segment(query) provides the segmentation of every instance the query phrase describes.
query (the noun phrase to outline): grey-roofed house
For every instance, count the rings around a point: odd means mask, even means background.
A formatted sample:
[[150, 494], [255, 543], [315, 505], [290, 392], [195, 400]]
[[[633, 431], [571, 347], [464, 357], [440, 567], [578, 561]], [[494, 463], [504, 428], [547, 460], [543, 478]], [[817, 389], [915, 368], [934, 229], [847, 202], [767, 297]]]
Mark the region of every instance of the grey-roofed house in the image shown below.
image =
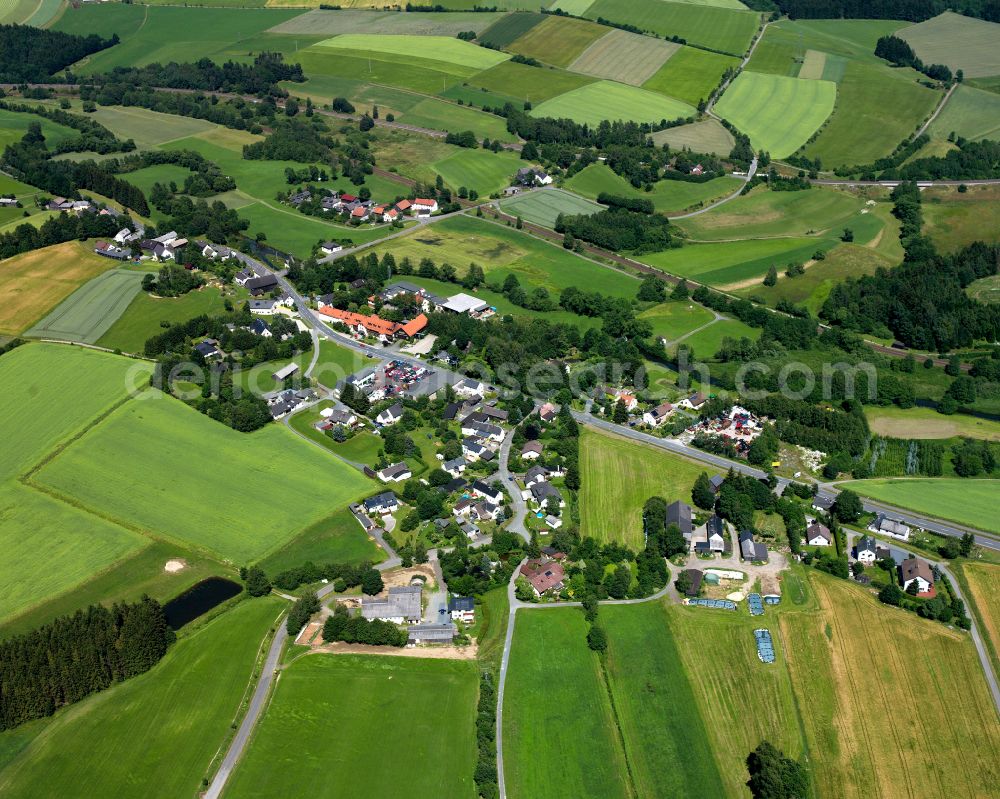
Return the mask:
[[543, 452], [543, 446], [540, 441], [534, 440], [526, 442], [521, 452], [521, 459], [536, 460]]
[[273, 299], [268, 299], [264, 300], [250, 300], [249, 305], [249, 309], [252, 314], [265, 315], [273, 315], [276, 313], [277, 301]]
[[874, 563], [879, 556], [879, 548], [876, 539], [872, 536], [863, 536], [858, 541], [855, 548], [855, 556], [858, 561], [862, 563], [869, 564]]
[[386, 491], [367, 499], [363, 501], [362, 505], [367, 513], [387, 514], [395, 512], [399, 506], [398, 499], [394, 493], [390, 491]]
[[690, 586], [685, 593], [686, 596], [691, 597], [696, 597], [699, 593], [703, 577], [703, 571], [694, 568], [685, 570], [681, 573], [687, 575], [690, 579]]
[[681, 501], [676, 501], [667, 506], [665, 516], [665, 524], [668, 526], [676, 523], [685, 539], [690, 542], [692, 535], [693, 529], [692, 525], [691, 508], [688, 504]]
[[256, 318], [248, 325], [247, 330], [254, 334], [266, 338], [270, 338], [274, 336], [267, 322], [260, 318]]
[[472, 483], [471, 490], [475, 496], [486, 499], [497, 505], [502, 504], [503, 500], [503, 491], [498, 488], [489, 485], [480, 480], [477, 480]]
[[530, 489], [532, 495], [536, 502], [540, 504], [545, 504], [549, 498], [555, 498], [559, 503], [560, 507], [564, 505], [564, 501], [560, 492], [550, 483], [546, 481], [541, 481], [532, 485]]
[[718, 493], [720, 490], [725, 478], [722, 474], [717, 474], [709, 478], [709, 482], [712, 488], [713, 492]]
[[420, 620], [422, 612], [421, 597], [423, 589], [419, 586], [399, 586], [389, 588], [386, 596], [362, 597], [362, 616], [368, 620], [378, 619], [399, 624], [416, 622]]
[[930, 592], [934, 584], [934, 576], [930, 564], [912, 555], [899, 565], [902, 586], [905, 591], [912, 583], [916, 583], [918, 595]]
[[890, 518], [884, 514], [880, 514], [869, 528], [874, 532], [878, 532], [905, 541], [909, 539], [911, 529], [908, 525], [901, 521]]
[[539, 465], [534, 465], [525, 474], [524, 478], [525, 486], [530, 488], [535, 484], [543, 481], [547, 478], [548, 472], [546, 468]]
[[408, 627], [408, 642], [412, 644], [448, 644], [452, 642], [457, 632], [455, 625], [451, 623], [443, 624], [422, 624]]
[[221, 357], [222, 354], [213, 340], [205, 340], [195, 345], [194, 349], [206, 360], [214, 358]]
[[453, 477], [457, 477], [467, 469], [467, 462], [464, 458], [460, 457], [444, 462], [442, 465], [442, 469]]
[[812, 507], [813, 509], [822, 512], [829, 513], [833, 505], [833, 499], [821, 496], [817, 496], [813, 498]]
[[708, 520], [706, 524], [706, 530], [707, 542], [710, 551], [716, 552], [720, 552], [724, 551], [726, 542], [725, 525], [721, 517], [713, 514]]
[[753, 541], [753, 531], [745, 530], [739, 534], [739, 539], [742, 556], [744, 560], [768, 562], [768, 555], [766, 545], [762, 543]]
[[474, 609], [474, 599], [470, 597], [453, 596], [449, 602], [449, 609], [452, 620], [460, 620], [466, 623], [473, 623], [475, 618]]
[[378, 425], [382, 426], [386, 426], [394, 424], [402, 418], [403, 412], [403, 406], [399, 403], [397, 403], [384, 410], [377, 415], [375, 420]]
[[384, 482], [400, 482], [412, 477], [412, 472], [409, 466], [404, 462], [400, 462], [388, 466], [378, 472], [378, 478]]
[[251, 278], [245, 281], [244, 287], [254, 294], [261, 294], [279, 285], [277, 279], [274, 275], [268, 274], [267, 275]]

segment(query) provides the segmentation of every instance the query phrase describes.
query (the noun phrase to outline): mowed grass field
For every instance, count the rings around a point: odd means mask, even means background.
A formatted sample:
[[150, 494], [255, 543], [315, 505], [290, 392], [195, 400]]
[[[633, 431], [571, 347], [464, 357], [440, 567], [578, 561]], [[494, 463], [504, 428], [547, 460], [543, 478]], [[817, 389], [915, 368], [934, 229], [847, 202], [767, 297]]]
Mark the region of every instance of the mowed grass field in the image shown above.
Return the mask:
[[745, 337], [755, 341], [760, 335], [760, 330], [749, 326], [739, 320], [731, 319], [723, 319], [715, 322], [707, 327], [684, 338], [683, 343], [693, 351], [695, 358], [700, 359], [713, 358], [719, 350], [724, 338], [740, 339]]
[[883, 66], [868, 65], [851, 60], [847, 63], [843, 77], [837, 87], [836, 106], [827, 124], [814, 141], [804, 148], [803, 154], [810, 158], [819, 158], [826, 169], [845, 164], [866, 164], [890, 153], [903, 138], [911, 135], [923, 119], [930, 114], [940, 96], [938, 91], [922, 86], [915, 81], [916, 72], [904, 70], [891, 70]]
[[[376, 58], [383, 56], [392, 61], [393, 57], [441, 62], [457, 69], [456, 74], [487, 69], [509, 59], [508, 55], [447, 36], [421, 36], [402, 34], [357, 34], [345, 33], [316, 45], [316, 49], [331, 50], [342, 50], [372, 54]], [[445, 71], [452, 70], [439, 67]]]
[[509, 97], [513, 100], [539, 103], [596, 81], [593, 77], [554, 69], [546, 71], [543, 80], [539, 80], [539, 69], [510, 61], [506, 61], [492, 68], [479, 73], [468, 80], [469, 87], [477, 89], [472, 97], [465, 95], [465, 100], [477, 104], [487, 103], [491, 97]]
[[630, 24], [663, 36], [677, 35], [690, 42], [733, 55], [740, 55], [745, 52], [758, 26], [760, 17], [758, 13], [683, 2], [669, 2], [665, 0], [596, 0], [587, 10], [584, 15], [592, 20], [601, 17], [620, 23]]
[[[668, 59], [657, 72], [649, 77], [641, 86], [652, 91], [657, 91], [684, 101], [695, 106], [702, 100], [707, 98], [719, 83], [723, 74], [727, 68], [736, 66], [739, 62], [737, 58], [684, 45]], [[697, 151], [704, 151], [693, 147]]]
[[953, 252], [977, 241], [995, 242], [1000, 240], [1000, 228], [993, 224], [1000, 210], [1000, 187], [993, 185], [968, 186], [964, 194], [951, 187], [935, 187], [925, 191], [925, 232], [942, 252]]
[[0, 108], [0, 146], [5, 147], [22, 139], [31, 124], [36, 123], [40, 125], [48, 146], [53, 147], [65, 141], [76, 137], [79, 133], [73, 129], [34, 114], [14, 111]]
[[[995, 754], [1000, 748], [1000, 729], [976, 653], [967, 635], [900, 610], [880, 605], [868, 591], [812, 571], [809, 581], [818, 598], [819, 611], [781, 614], [780, 628], [810, 750], [814, 782], [820, 796], [853, 797], [887, 796], [918, 797], [929, 795], [988, 796], [995, 792], [1000, 772]], [[924, 722], [908, 723], [901, 718], [911, 706]]]
[[596, 126], [603, 120], [618, 120], [642, 122], [657, 122], [695, 115], [695, 111], [689, 104], [639, 88], [609, 81], [602, 80], [559, 95], [533, 108], [532, 115], [539, 117], [566, 118]]
[[520, 216], [526, 221], [553, 228], [559, 215], [589, 215], [605, 209], [605, 207], [567, 191], [559, 189], [545, 189], [521, 194], [502, 201], [500, 205], [502, 210], [511, 215]]
[[731, 151], [735, 142], [731, 134], [721, 123], [713, 119], [706, 119], [701, 121], [662, 130], [653, 134], [651, 138], [658, 147], [666, 144], [675, 149], [687, 149], [697, 152], [704, 152], [727, 156]]
[[627, 766], [615, 723], [615, 718], [597, 655], [586, 646], [587, 622], [577, 609], [551, 609], [542, 611], [519, 611], [515, 618], [515, 628], [507, 676], [503, 712], [504, 759], [507, 794], [513, 799], [531, 799], [543, 795], [551, 799], [578, 799], [583, 796], [622, 799], [631, 796]]
[[860, 494], [914, 511], [972, 526], [989, 532], [1000, 533], [1000, 519], [995, 512], [1000, 499], [1000, 482], [992, 480], [955, 479], [874, 479], [849, 482], [845, 485]]
[[[380, 255], [392, 251], [398, 263], [402, 257], [409, 257], [415, 265], [426, 256], [438, 264], [449, 263], [462, 275], [472, 261], [483, 268], [489, 283], [501, 283], [511, 273], [515, 274], [524, 286], [544, 286], [554, 293], [570, 286], [587, 286], [591, 290], [614, 296], [633, 298], [639, 281], [620, 272], [599, 265], [565, 250], [561, 246], [536, 239], [512, 228], [466, 216], [441, 221], [430, 228], [418, 228], [412, 233], [375, 246], [370, 250]], [[451, 294], [460, 291], [457, 285]]]
[[547, 18], [540, 13], [519, 13], [517, 14], [509, 14], [495, 21], [479, 34], [478, 41], [491, 47], [503, 48], [508, 46], [521, 36], [525, 34], [532, 28]]
[[566, 181], [566, 187], [583, 196], [595, 199], [603, 192], [629, 197], [648, 199], [652, 201], [656, 211], [663, 213], [678, 212], [710, 202], [734, 192], [743, 184], [738, 178], [721, 177], [702, 183], [690, 183], [682, 181], [662, 180], [654, 184], [652, 192], [648, 192], [634, 188], [630, 183], [603, 164], [598, 163], [589, 165]]
[[[269, 574], [295, 568], [309, 561], [316, 563], [360, 563], [364, 562], [379, 563], [385, 559], [385, 552], [365, 534], [359, 535], [360, 527], [358, 521], [347, 507], [312, 525], [285, 546], [258, 564]], [[380, 445], [382, 440], [375, 439]], [[358, 435], [352, 441], [358, 440]]]
[[636, 86], [640, 86], [658, 72], [665, 62], [681, 49], [681, 45], [671, 42], [618, 29], [613, 29], [589, 46], [568, 66], [569, 70]]
[[[444, 158], [431, 164], [433, 171], [442, 177], [447, 185], [457, 190], [461, 187], [475, 190], [481, 195], [488, 195], [499, 191], [510, 183], [511, 176], [520, 166], [520, 160], [516, 153], [505, 151], [494, 153], [488, 150], [460, 148]], [[400, 184], [398, 191], [405, 192], [407, 187]]]
[[674, 301], [658, 304], [642, 312], [639, 317], [651, 324], [654, 336], [664, 338], [668, 341], [672, 341], [698, 328], [711, 322], [714, 318], [714, 314], [702, 305], [691, 302], [678, 302]]
[[58, 345], [26, 344], [0, 357], [0, 414], [4, 456], [0, 461], [0, 537], [5, 555], [0, 574], [5, 589], [0, 597], [0, 622], [79, 585], [145, 545], [143, 538], [114, 524], [81, 511], [22, 485], [16, 479], [38, 463], [43, 457], [125, 396], [129, 370], [138, 366], [138, 382], [147, 380], [150, 367], [106, 354]]
[[836, 84], [829, 81], [808, 80], [743, 71], [733, 82], [716, 105], [716, 111], [749, 136], [754, 146], [769, 151], [773, 157], [784, 158], [799, 149], [830, 115], [833, 110], [837, 94]]
[[[140, 399], [132, 400], [66, 449], [37, 473], [34, 480], [91, 510], [157, 536], [184, 543], [238, 563], [246, 563], [281, 547], [304, 529], [365, 493], [372, 485], [357, 472], [276, 424], [251, 434], [241, 434], [152, 389]], [[140, 479], [127, 482], [110, 479], [124, 459], [133, 465]], [[275, 497], [297, 508], [293, 519], [275, 511]]]
[[164, 331], [161, 322], [182, 323], [202, 314], [215, 315], [224, 312], [224, 300], [219, 288], [207, 287], [175, 298], [159, 298], [140, 291], [117, 320], [96, 342], [100, 346], [132, 353], [142, 353], [146, 340]]
[[959, 414], [945, 416], [930, 408], [914, 407], [906, 410], [896, 407], [865, 406], [865, 414], [872, 432], [879, 435], [897, 438], [944, 439], [960, 436], [1000, 442], [1000, 422]]
[[27, 331], [27, 335], [42, 338], [73, 341], [94, 344], [126, 310], [134, 298], [139, 294], [145, 272], [114, 269], [102, 273], [79, 288], [39, 322]]
[[679, 499], [689, 502], [691, 489], [696, 478], [706, 468], [694, 462], [652, 447], [636, 443], [623, 438], [589, 429], [583, 429], [580, 442], [582, 487], [579, 498], [582, 535], [593, 537], [602, 542], [619, 542], [640, 550], [643, 545], [642, 506], [651, 496], [658, 495], [670, 502]]
[[1000, 128], [1000, 95], [965, 85], [959, 85], [948, 101], [941, 113], [931, 124], [928, 129], [930, 135], [936, 138], [945, 139], [953, 132], [962, 137], [975, 141], [983, 139], [996, 139]]
[[948, 11], [924, 22], [901, 29], [897, 35], [907, 41], [926, 64], [946, 64], [954, 70], [963, 69], [966, 78], [993, 76], [1000, 74], [1000, 48], [996, 45], [1000, 39], [1000, 24], [964, 16]]
[[[457, 799], [472, 799], [476, 794], [473, 779], [476, 752], [475, 721], [479, 674], [473, 662], [379, 656], [320, 655], [305, 656], [286, 668], [252, 742], [232, 778], [226, 795], [241, 799], [280, 795], [290, 797], [400, 796], [406, 794]], [[295, 774], [294, 784], [289, 784], [289, 774]]]
[[0, 793], [7, 797], [43, 799], [80, 795], [81, 784], [89, 795], [142, 799], [194, 796], [201, 788], [201, 782], [235, 722], [241, 701], [249, 685], [260, 645], [287, 603], [275, 598], [264, 598], [242, 603], [178, 641], [151, 671], [86, 699], [51, 717], [0, 735], [0, 748], [19, 746], [0, 773]]
[[528, 31], [506, 46], [508, 50], [559, 67], [567, 67], [591, 45], [609, 32], [609, 28], [584, 20], [555, 16], [548, 16], [540, 23], [531, 27]]
[[93, 248], [79, 242], [68, 242], [23, 253], [0, 262], [0, 333], [14, 335], [22, 332], [47, 314], [86, 282], [117, 266], [117, 262], [94, 254]]

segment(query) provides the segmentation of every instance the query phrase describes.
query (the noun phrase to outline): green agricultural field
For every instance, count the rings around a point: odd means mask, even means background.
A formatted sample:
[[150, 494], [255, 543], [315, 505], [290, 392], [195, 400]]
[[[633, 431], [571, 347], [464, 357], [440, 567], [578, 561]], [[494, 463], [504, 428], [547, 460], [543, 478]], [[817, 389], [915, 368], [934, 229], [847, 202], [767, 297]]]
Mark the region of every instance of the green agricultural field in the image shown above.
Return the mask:
[[479, 102], [486, 102], [492, 96], [505, 96], [534, 103], [539, 103], [551, 98], [594, 82], [594, 79], [582, 75], [554, 69], [546, 72], [543, 81], [539, 81], [537, 68], [508, 61], [482, 72], [469, 79], [469, 86], [487, 89], [486, 93], [480, 92], [483, 98]]
[[598, 656], [586, 646], [587, 623], [580, 611], [571, 609], [551, 609], [542, 611], [518, 611], [505, 689], [503, 714], [504, 756], [506, 787], [511, 799], [531, 799], [543, 795], [550, 799], [578, 799], [584, 797], [623, 799], [632, 795], [625, 758]]
[[[460, 32], [471, 30], [481, 32], [508, 19], [508, 15], [501, 13], [452, 12], [448, 13], [406, 13], [356, 8], [350, 8], [344, 3], [344, 8], [334, 11], [317, 9], [296, 16], [267, 31], [273, 34], [300, 35], [377, 34], [403, 34], [417, 36], [435, 36], [454, 37]], [[310, 5], [304, 2], [293, 2], [288, 5]]]
[[589, 429], [581, 429], [581, 475], [583, 487], [580, 492], [581, 535], [593, 537], [602, 542], [616, 541], [640, 549], [643, 544], [641, 512], [643, 505], [651, 496], [660, 495], [669, 502], [679, 499], [689, 500], [692, 484], [704, 467], [691, 461], [655, 448]]
[[738, 178], [722, 177], [703, 183], [690, 183], [682, 181], [662, 180], [655, 184], [652, 193], [635, 189], [630, 183], [603, 164], [591, 164], [566, 181], [566, 187], [586, 197], [595, 198], [602, 192], [652, 200], [655, 210], [664, 213], [679, 212], [706, 204], [736, 191], [743, 184]]
[[614, 28], [592, 44], [568, 66], [570, 70], [639, 87], [655, 75], [660, 69], [682, 47], [675, 43]]
[[656, 305], [642, 312], [639, 317], [651, 324], [654, 336], [671, 342], [687, 334], [696, 329], [712, 322], [715, 317], [713, 313], [702, 305], [692, 302], [672, 301]]
[[314, 77], [337, 78], [339, 83], [344, 79], [386, 86], [429, 95], [444, 92], [477, 73], [477, 69], [463, 66], [459, 64], [414, 57], [408, 59], [404, 56], [391, 53], [340, 49], [329, 46], [333, 39], [324, 41], [296, 53], [294, 57], [303, 67], [307, 75]]
[[678, 36], [692, 43], [734, 55], [740, 55], [747, 49], [758, 26], [760, 17], [758, 13], [683, 2], [676, 2], [640, 0], [597, 0], [586, 11], [585, 16], [592, 19], [602, 17], [618, 23], [630, 24], [662, 36]]
[[549, 10], [555, 10], [560, 9], [574, 16], [582, 16], [592, 4], [594, 0], [555, 0], [548, 7]]
[[943, 415], [932, 409], [916, 407], [905, 410], [894, 406], [866, 406], [865, 414], [872, 432], [882, 436], [904, 439], [946, 439], [960, 436], [995, 441], [1000, 441], [1000, 422], [961, 414]]
[[984, 303], [993, 303], [1000, 302], [1000, 276], [994, 275], [974, 281], [966, 287], [966, 293], [972, 298]]
[[140, 189], [148, 196], [154, 184], [159, 183], [169, 186], [171, 182], [175, 183], [179, 189], [183, 190], [185, 179], [194, 173], [187, 168], [172, 164], [160, 164], [131, 172], [119, 174], [122, 178]]
[[874, 273], [877, 268], [889, 269], [897, 265], [899, 260], [890, 258], [871, 248], [854, 244], [839, 244], [827, 253], [825, 260], [812, 262], [807, 268], [805, 274], [793, 278], [785, 277], [782, 264], [778, 263], [778, 283], [771, 288], [755, 282], [738, 291], [745, 296], [757, 295], [764, 298], [772, 306], [782, 299], [797, 305], [803, 305], [816, 316], [833, 287], [848, 277], [857, 277]]
[[482, 266], [490, 283], [502, 283], [508, 274], [516, 274], [523, 286], [543, 286], [555, 293], [571, 285], [585, 285], [591, 290], [610, 295], [633, 298], [639, 282], [618, 271], [602, 266], [565, 250], [559, 245], [537, 239], [512, 228], [467, 216], [462, 216], [446, 220], [430, 227], [417, 228], [413, 233], [376, 246], [371, 250], [381, 255], [392, 251], [398, 263], [403, 257], [409, 257], [415, 266], [426, 256], [438, 264], [449, 263], [462, 275], [472, 261]]
[[117, 269], [111, 269], [94, 278], [78, 289], [32, 328], [27, 331], [26, 335], [37, 337], [93, 343], [99, 340], [125, 311], [141, 289], [144, 272]]
[[516, 153], [508, 151], [494, 153], [488, 150], [462, 148], [431, 165], [434, 172], [441, 176], [446, 184], [456, 190], [462, 187], [476, 190], [479, 194], [485, 196], [499, 191], [510, 184], [511, 177], [523, 163]]
[[754, 146], [769, 151], [773, 157], [782, 158], [798, 150], [831, 114], [837, 95], [836, 84], [828, 81], [808, 80], [743, 71], [735, 80], [716, 105], [716, 111], [749, 136]]
[[478, 41], [491, 47], [503, 48], [507, 47], [524, 34], [547, 18], [539, 13], [525, 13], [509, 14], [495, 21], [479, 34]]
[[[702, 100], [708, 97], [718, 85], [725, 70], [738, 65], [739, 61], [733, 57], [685, 46], [671, 56], [660, 69], [642, 84], [643, 88], [677, 98], [695, 106]], [[695, 151], [704, 151], [694, 147]]]
[[96, 342], [100, 346], [132, 353], [142, 353], [146, 340], [164, 331], [162, 322], [173, 324], [182, 323], [202, 314], [217, 315], [224, 311], [224, 300], [220, 289], [207, 287], [200, 290], [191, 292], [177, 298], [159, 298], [140, 291], [113, 325]]
[[35, 0], [2, 0], [0, 3], [0, 24], [23, 24], [31, 15], [38, 4]]
[[287, 569], [295, 568], [309, 561], [316, 563], [359, 563], [366, 562], [377, 563], [385, 560], [385, 553], [363, 530], [349, 509], [345, 508], [311, 526], [281, 549], [261, 561], [259, 565], [269, 574], [275, 574]]
[[966, 77], [973, 78], [1000, 75], [1000, 48], [996, 45], [1000, 39], [1000, 24], [964, 16], [948, 11], [927, 21], [901, 29], [897, 35], [907, 41], [926, 64], [944, 64], [955, 70], [962, 69]]
[[976, 241], [997, 242], [1000, 238], [1000, 230], [994, 223], [1000, 210], [1000, 187], [993, 185], [981, 186], [970, 186], [964, 194], [953, 188], [936, 187], [926, 190], [924, 210], [926, 233], [942, 252], [954, 252]]
[[956, 570], [965, 593], [971, 595], [970, 609], [977, 620], [978, 625], [986, 640], [993, 662], [994, 672], [1000, 665], [997, 654], [1000, 649], [1000, 587], [1000, 565], [981, 563], [963, 563]]
[[507, 46], [510, 51], [559, 67], [567, 67], [592, 44], [608, 32], [609, 28], [584, 20], [555, 16], [547, 16], [541, 23], [534, 26]]
[[752, 284], [757, 278], [762, 279], [771, 265], [781, 266], [792, 262], [803, 263], [811, 258], [818, 249], [827, 250], [834, 246], [835, 239], [799, 238], [752, 239], [737, 241], [687, 245], [682, 248], [640, 256], [639, 260], [673, 274], [690, 278], [709, 285], [736, 288]]
[[600, 618], [610, 637], [606, 660], [606, 678], [612, 694], [636, 795], [650, 799], [669, 796], [723, 796], [725, 791], [710, 739], [692, 690], [692, 683], [700, 681], [705, 675], [686, 671], [679, 651], [682, 644], [671, 624], [672, 615], [661, 602], [650, 602], [635, 606], [611, 606], [600, 609]]
[[447, 36], [429, 36], [345, 33], [316, 45], [314, 49], [338, 51], [342, 50], [372, 54], [374, 57], [391, 61], [400, 58], [408, 60], [440, 62], [449, 66], [439, 68], [446, 72], [455, 67], [454, 74], [463, 75], [492, 67], [507, 59], [508, 55], [484, 48]]
[[668, 128], [654, 133], [651, 137], [657, 146], [667, 145], [674, 149], [688, 149], [695, 152], [702, 152], [724, 156], [728, 156], [735, 143], [733, 136], [721, 123], [714, 119], [705, 119], [700, 121], [676, 127]]
[[[236, 8], [194, 8], [159, 6], [135, 6], [131, 13], [122, 11], [113, 4], [103, 4], [69, 10], [55, 23], [55, 29], [78, 34], [96, 33], [107, 36], [117, 31], [122, 40], [120, 44], [90, 56], [73, 70], [81, 75], [108, 71], [119, 66], [140, 66], [151, 63], [190, 62], [232, 49], [246, 58], [246, 41], [274, 26], [299, 14], [299, 10]], [[292, 37], [268, 37], [269, 46], [256, 49], [279, 50], [286, 41], [290, 50], [296, 46]]]
[[760, 330], [752, 328], [740, 321], [731, 319], [724, 319], [716, 322], [684, 339], [684, 344], [693, 350], [696, 359], [701, 360], [713, 358], [721, 347], [724, 338], [748, 338], [755, 341], [760, 335]]
[[101, 106], [90, 116], [114, 132], [121, 139], [133, 139], [140, 149], [154, 147], [170, 141], [196, 135], [214, 129], [216, 125], [208, 121], [158, 112], [136, 107]]
[[[316, 797], [430, 795], [451, 799], [471, 799], [475, 794], [473, 776], [476, 755], [475, 722], [478, 674], [473, 662], [377, 656], [313, 655], [301, 658], [286, 668], [250, 747], [235, 772], [227, 795], [240, 799], [288, 794], [288, 774], [294, 772], [303, 789], [293, 794]], [[332, 720], [350, 736], [330, 734]]]
[[995, 533], [1000, 533], [1000, 521], [995, 511], [997, 504], [1000, 500], [1000, 481], [955, 478], [951, 479], [879, 479], [852, 481], [844, 485], [862, 495], [934, 517], [957, 522]]
[[[137, 797], [174, 797], [194, 795], [230, 731], [250, 681], [260, 645], [286, 604], [274, 597], [244, 602], [178, 641], [158, 665], [148, 672], [84, 700], [48, 719], [33, 723], [23, 747], [0, 772], [0, 792], [7, 797], [42, 799], [77, 795], [82, 784], [96, 796]], [[0, 741], [19, 735], [20, 730], [0, 734]]]
[[917, 73], [866, 65], [850, 61], [838, 86], [836, 107], [828, 122], [815, 140], [804, 148], [803, 154], [810, 158], [820, 158], [824, 167], [829, 168], [839, 165], [866, 164], [890, 153], [900, 141], [912, 134], [923, 119], [931, 113], [940, 96], [939, 92], [922, 86], [912, 79]]
[[[908, 612], [880, 605], [868, 589], [812, 571], [807, 574], [820, 606], [814, 611], [780, 614], [780, 639], [788, 651], [788, 665], [811, 755], [810, 764], [817, 795], [855, 799], [860, 797], [918, 795], [919, 785], [936, 786], [930, 790], [966, 796], [989, 796], [1000, 775], [994, 755], [1000, 746], [996, 714], [972, 642], [966, 634]], [[929, 726], [899, 724], [896, 713], [916, 696], [927, 715], [948, 722]], [[870, 691], [872, 674], [881, 676]], [[952, 690], [953, 685], [963, 685], [961, 692]]]
[[384, 237], [390, 230], [388, 226], [348, 228], [299, 213], [295, 210], [263, 202], [255, 202], [239, 208], [239, 215], [250, 222], [249, 232], [253, 235], [259, 232], [266, 232], [268, 245], [305, 259], [317, 243], [331, 239], [348, 239], [356, 245], [366, 244]]
[[546, 189], [520, 194], [501, 202], [501, 208], [505, 213], [516, 216], [521, 216], [524, 220], [550, 228], [554, 228], [558, 215], [589, 215], [605, 209], [603, 206], [567, 191], [559, 189]]
[[766, 238], [817, 235], [839, 235], [844, 227], [855, 229], [855, 240], [863, 240], [856, 229], [869, 215], [863, 198], [845, 191], [818, 187], [798, 192], [774, 192], [760, 186], [748, 194], [724, 205], [697, 216], [682, 220], [677, 223], [693, 241], [721, 241], [739, 238]]
[[[182, 541], [240, 563], [267, 555], [310, 525], [363, 494], [370, 484], [360, 474], [276, 424], [251, 434], [239, 433], [158, 392], [151, 391], [118, 410], [44, 466], [33, 478], [41, 485], [105, 515], [161, 537]], [[124, 459], [141, 466], [141, 479], [128, 485], [106, 479]], [[294, 522], [273, 513], [273, 497], [278, 494], [295, 504], [297, 511]]]
[[965, 85], [959, 85], [941, 113], [931, 124], [928, 130], [929, 134], [936, 138], [947, 138], [951, 132], [970, 140], [995, 139], [1000, 131], [1000, 95]]
[[50, 148], [79, 135], [77, 131], [73, 129], [34, 114], [0, 109], [0, 147], [5, 147], [22, 139], [31, 124], [36, 123], [40, 125], [47, 144]]
[[695, 110], [687, 104], [653, 92], [631, 86], [602, 80], [565, 93], [538, 105], [530, 112], [537, 117], [569, 118], [581, 123], [596, 125], [605, 120], [620, 120], [642, 122], [657, 122], [695, 115]]

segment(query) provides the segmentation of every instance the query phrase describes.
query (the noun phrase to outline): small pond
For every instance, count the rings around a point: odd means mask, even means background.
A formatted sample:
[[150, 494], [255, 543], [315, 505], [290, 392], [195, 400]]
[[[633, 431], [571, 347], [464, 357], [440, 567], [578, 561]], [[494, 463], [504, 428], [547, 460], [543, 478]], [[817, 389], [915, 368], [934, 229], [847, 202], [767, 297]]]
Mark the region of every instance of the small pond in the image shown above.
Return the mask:
[[167, 622], [172, 629], [177, 630], [227, 600], [239, 594], [243, 589], [241, 585], [231, 580], [219, 577], [212, 577], [198, 583], [163, 606]]

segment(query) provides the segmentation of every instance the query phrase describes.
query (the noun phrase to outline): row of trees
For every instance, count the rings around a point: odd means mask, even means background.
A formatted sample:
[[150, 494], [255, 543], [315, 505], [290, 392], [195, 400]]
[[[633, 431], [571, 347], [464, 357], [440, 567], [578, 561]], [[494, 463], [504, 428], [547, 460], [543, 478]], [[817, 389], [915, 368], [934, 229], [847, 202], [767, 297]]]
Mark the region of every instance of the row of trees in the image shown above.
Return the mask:
[[590, 215], [579, 215], [567, 216], [559, 213], [555, 223], [555, 230], [615, 252], [631, 251], [637, 254], [660, 251], [680, 246], [680, 241], [673, 237], [668, 219], [662, 215], [647, 213], [638, 213], [617, 207]]
[[160, 603], [144, 596], [139, 602], [132, 604], [118, 603], [109, 608], [102, 605], [93, 605], [70, 616], [61, 617], [27, 634], [12, 637], [0, 643], [0, 729], [10, 729], [32, 719], [51, 715], [58, 709], [148, 670], [161, 659], [175, 638], [174, 632], [169, 628]]
[[23, 223], [10, 232], [0, 233], [0, 260], [12, 257], [17, 254], [68, 241], [100, 237], [112, 237], [122, 226], [124, 220], [88, 211], [78, 216], [66, 213], [51, 217], [37, 227], [29, 223]]

